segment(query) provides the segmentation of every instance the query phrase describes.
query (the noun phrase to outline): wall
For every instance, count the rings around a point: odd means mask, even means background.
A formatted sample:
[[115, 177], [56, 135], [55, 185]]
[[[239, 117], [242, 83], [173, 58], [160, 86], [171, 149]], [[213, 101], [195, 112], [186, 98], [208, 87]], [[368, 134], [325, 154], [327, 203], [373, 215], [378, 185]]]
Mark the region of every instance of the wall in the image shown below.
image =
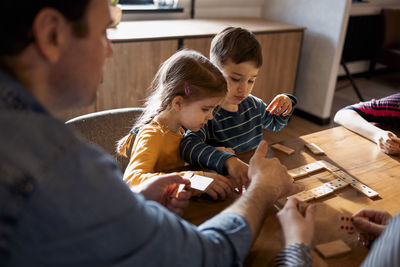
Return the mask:
[[296, 96], [299, 98], [298, 109], [315, 118], [322, 123], [327, 123], [329, 119], [337, 77], [338, 70], [351, 4], [351, 0], [266, 0], [264, 10], [264, 18], [304, 26], [306, 27], [301, 54], [299, 67], [295, 91]]

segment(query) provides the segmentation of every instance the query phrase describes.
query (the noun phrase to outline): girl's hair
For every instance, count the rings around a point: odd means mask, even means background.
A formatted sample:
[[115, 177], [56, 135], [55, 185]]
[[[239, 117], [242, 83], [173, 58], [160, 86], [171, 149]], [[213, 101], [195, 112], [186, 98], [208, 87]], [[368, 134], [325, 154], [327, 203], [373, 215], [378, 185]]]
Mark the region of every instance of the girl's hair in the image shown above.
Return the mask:
[[167, 109], [175, 96], [182, 96], [186, 101], [191, 102], [210, 97], [224, 96], [227, 91], [227, 83], [222, 73], [217, 66], [212, 63], [204, 56], [196, 51], [188, 50], [182, 50], [177, 52], [163, 63], [155, 76], [150, 86], [152, 93], [147, 99], [142, 114], [133, 126], [129, 134], [118, 141], [117, 152], [123, 156], [127, 156], [127, 151], [130, 146], [133, 137], [141, 127], [149, 123], [154, 119], [156, 115]]
[[211, 43], [210, 56], [211, 61], [221, 67], [225, 65], [228, 60], [232, 60], [233, 63], [238, 64], [243, 62], [250, 61], [254, 62], [258, 68], [262, 65], [263, 61], [262, 54], [262, 49], [260, 44], [253, 33], [249, 30], [238, 27], [227, 27], [219, 33], [214, 37]]

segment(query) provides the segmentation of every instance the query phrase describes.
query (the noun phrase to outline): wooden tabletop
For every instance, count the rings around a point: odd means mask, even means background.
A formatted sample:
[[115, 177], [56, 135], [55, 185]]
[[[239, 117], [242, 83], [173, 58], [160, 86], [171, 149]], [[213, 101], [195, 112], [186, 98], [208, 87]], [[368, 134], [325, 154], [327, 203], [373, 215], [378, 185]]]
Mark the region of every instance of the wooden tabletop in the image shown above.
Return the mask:
[[[347, 243], [352, 249], [348, 254], [327, 259], [323, 259], [312, 249], [314, 266], [359, 266], [369, 250], [360, 245], [357, 240], [357, 234], [350, 234], [339, 229], [339, 215], [345, 215], [350, 216], [355, 212], [364, 207], [383, 209], [394, 215], [400, 211], [400, 199], [398, 195], [400, 191], [400, 156], [390, 156], [380, 151], [374, 143], [342, 127], [337, 127], [285, 141], [280, 143], [295, 150], [295, 154], [289, 155], [270, 149], [266, 157], [278, 157], [287, 168], [292, 169], [319, 160], [325, 160], [333, 164], [368, 186], [380, 194], [372, 200], [349, 186], [336, 191], [332, 194], [310, 202], [316, 204], [315, 232], [313, 246], [323, 243], [341, 239]], [[275, 214], [277, 210], [271, 210], [257, 239], [244, 262], [244, 266], [264, 266], [273, 265], [273, 259], [282, 248], [280, 240], [280, 227]], [[225, 201], [214, 201], [204, 198], [191, 199], [190, 207], [185, 211], [185, 218], [195, 224], [199, 224], [222, 210], [234, 201], [236, 197]], [[306, 189], [310, 189], [334, 179], [331, 173], [327, 171], [320, 171], [297, 180], [296, 183], [300, 184]], [[304, 143], [315, 143], [325, 151], [326, 155], [316, 156], [304, 147]], [[248, 161], [253, 152], [249, 151], [239, 155], [244, 161]], [[284, 199], [277, 203], [284, 204]]]
[[229, 19], [203, 19], [169, 20], [126, 21], [122, 22], [114, 29], [107, 29], [108, 38], [113, 42], [130, 41], [156, 40], [163, 39], [184, 38], [205, 37], [209, 37], [213, 36], [225, 28], [229, 26], [246, 28], [255, 33], [298, 31], [304, 31], [304, 27], [257, 18], [233, 18]]

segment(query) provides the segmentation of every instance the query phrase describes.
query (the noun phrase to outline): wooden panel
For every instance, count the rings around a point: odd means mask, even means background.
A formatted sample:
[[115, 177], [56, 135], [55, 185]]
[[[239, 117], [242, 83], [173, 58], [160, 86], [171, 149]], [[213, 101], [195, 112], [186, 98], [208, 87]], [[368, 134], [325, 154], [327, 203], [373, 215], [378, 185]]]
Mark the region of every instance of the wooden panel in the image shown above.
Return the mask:
[[209, 54], [212, 37], [209, 38], [192, 38], [184, 39], [183, 44], [184, 48], [195, 50], [201, 53], [207, 57], [208, 58], [209, 58]]
[[252, 93], [264, 100], [267, 104], [279, 93], [293, 93], [294, 89], [297, 69], [302, 38], [302, 31], [298, 32], [272, 33], [260, 34], [256, 34], [257, 38], [262, 46], [263, 62]]
[[149, 93], [148, 88], [161, 63], [177, 51], [178, 44], [177, 40], [164, 40], [162, 41], [133, 42], [113, 43], [114, 54], [112, 58], [107, 60], [105, 65], [103, 82], [99, 87], [95, 103], [86, 108], [73, 110], [59, 115], [64, 120], [92, 112], [116, 108], [142, 106]]
[[105, 67], [104, 81], [99, 88], [97, 102], [97, 110], [102, 110], [116, 108], [138, 106], [142, 106], [149, 93], [148, 88], [161, 63], [177, 51], [177, 40], [166, 40], [162, 41], [135, 42], [117, 43], [113, 43], [114, 55], [107, 63]]

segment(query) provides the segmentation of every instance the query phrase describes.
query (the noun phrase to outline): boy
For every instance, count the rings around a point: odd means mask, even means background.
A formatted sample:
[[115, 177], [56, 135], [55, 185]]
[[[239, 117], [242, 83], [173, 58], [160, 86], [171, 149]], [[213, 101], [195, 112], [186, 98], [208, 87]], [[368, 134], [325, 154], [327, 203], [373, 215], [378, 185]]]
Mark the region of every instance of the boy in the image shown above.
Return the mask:
[[239, 189], [248, 183], [247, 173], [248, 165], [236, 157], [234, 153], [254, 149], [262, 139], [263, 129], [279, 131], [286, 125], [296, 103], [296, 99], [293, 95], [283, 94], [277, 95], [268, 106], [260, 99], [250, 94], [262, 63], [262, 56], [261, 47], [254, 34], [247, 30], [240, 28], [228, 27], [214, 37], [211, 44], [210, 57], [212, 62], [222, 69], [228, 83], [228, 93], [214, 114], [214, 119], [210, 120], [199, 132], [188, 131], [181, 143], [181, 153], [185, 161], [193, 165], [214, 170], [219, 173], [231, 176], [237, 184]]

